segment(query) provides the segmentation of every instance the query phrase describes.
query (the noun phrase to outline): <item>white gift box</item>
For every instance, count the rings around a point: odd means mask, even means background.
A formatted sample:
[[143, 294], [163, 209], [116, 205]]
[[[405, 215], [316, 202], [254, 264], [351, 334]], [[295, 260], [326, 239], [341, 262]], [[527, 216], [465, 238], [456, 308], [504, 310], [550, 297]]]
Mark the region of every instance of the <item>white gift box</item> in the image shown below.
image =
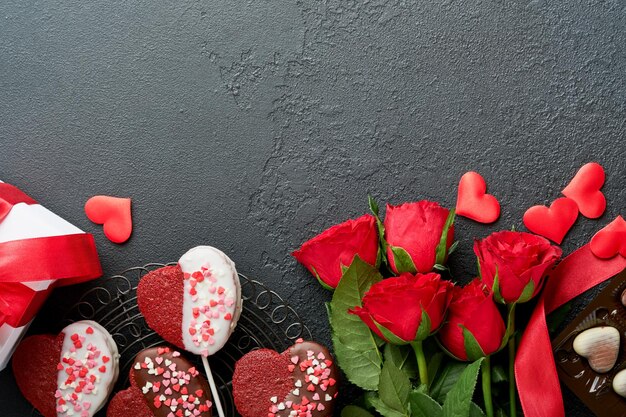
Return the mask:
[[[26, 239], [70, 235], [86, 233], [39, 204], [18, 203], [14, 205], [4, 219], [0, 220], [0, 243]], [[5, 368], [14, 350], [32, 322], [32, 319], [28, 324], [15, 328], [5, 322], [0, 328], [0, 370]], [[32, 282], [21, 282], [26, 286], [38, 292], [48, 290], [55, 281], [50, 279]]]

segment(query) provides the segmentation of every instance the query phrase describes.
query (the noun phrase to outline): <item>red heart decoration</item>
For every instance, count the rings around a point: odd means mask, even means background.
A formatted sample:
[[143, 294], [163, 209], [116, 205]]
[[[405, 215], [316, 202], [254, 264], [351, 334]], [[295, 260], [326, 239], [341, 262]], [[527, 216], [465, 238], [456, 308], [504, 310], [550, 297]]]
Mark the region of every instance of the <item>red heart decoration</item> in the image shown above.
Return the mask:
[[618, 254], [626, 258], [626, 221], [619, 215], [615, 220], [599, 231], [594, 235], [590, 243], [590, 248], [594, 255], [603, 259], [608, 259], [613, 257]]
[[595, 162], [586, 164], [580, 169], [568, 185], [563, 189], [562, 193], [576, 202], [582, 215], [588, 218], [594, 219], [600, 217], [604, 212], [606, 208], [606, 199], [604, 195], [600, 190], [605, 182], [605, 173], [602, 166]]
[[479, 174], [475, 172], [468, 172], [461, 177], [458, 188], [456, 211], [458, 215], [466, 217], [481, 223], [491, 223], [497, 220], [500, 214], [500, 205], [497, 199], [492, 195], [486, 193], [486, 183], [483, 177]]
[[[137, 298], [138, 306], [148, 325], [152, 329], [167, 341], [182, 349], [185, 349], [182, 337], [182, 319], [184, 288], [184, 277], [180, 267], [176, 266], [167, 266], [150, 272], [140, 279], [137, 289]], [[167, 302], [163, 302], [163, 294], [167, 294]]]
[[[119, 357], [115, 343], [110, 335], [97, 323], [89, 321], [80, 321], [67, 326], [58, 336], [48, 335], [37, 335], [28, 337], [19, 344], [12, 358], [12, 368], [18, 387], [26, 399], [45, 417], [66, 417], [70, 415], [92, 417], [105, 403], [118, 376]], [[58, 377], [63, 377], [64, 385], [58, 386]], [[103, 355], [109, 357], [105, 365]]]
[[115, 243], [123, 243], [127, 241], [131, 235], [132, 231], [131, 200], [128, 198], [120, 198], [108, 196], [94, 196], [87, 201], [85, 205], [85, 212], [87, 216], [92, 222], [103, 225], [103, 230], [106, 237], [111, 241]]
[[288, 417], [293, 410], [308, 410], [316, 417], [332, 416], [335, 400], [338, 394], [337, 371], [333, 358], [325, 347], [314, 342], [300, 341], [280, 354], [272, 350], [266, 349], [255, 350], [244, 355], [236, 364], [233, 379], [233, 396], [238, 412], [244, 417], [258, 417], [263, 416]]
[[191, 414], [196, 417], [211, 417], [212, 413], [211, 391], [207, 382], [197, 369], [178, 352], [166, 347], [154, 347], [142, 351], [136, 356], [130, 371], [130, 387], [116, 394], [111, 401], [106, 412], [107, 417], [166, 417], [170, 416], [180, 417], [185, 416], [185, 410], [197, 410], [197, 414]]
[[567, 198], [559, 198], [554, 201], [549, 208], [541, 205], [533, 206], [526, 211], [523, 217], [523, 221], [528, 230], [534, 233], [546, 237], [560, 245], [567, 233], [574, 224], [578, 216], [578, 206], [574, 200]]

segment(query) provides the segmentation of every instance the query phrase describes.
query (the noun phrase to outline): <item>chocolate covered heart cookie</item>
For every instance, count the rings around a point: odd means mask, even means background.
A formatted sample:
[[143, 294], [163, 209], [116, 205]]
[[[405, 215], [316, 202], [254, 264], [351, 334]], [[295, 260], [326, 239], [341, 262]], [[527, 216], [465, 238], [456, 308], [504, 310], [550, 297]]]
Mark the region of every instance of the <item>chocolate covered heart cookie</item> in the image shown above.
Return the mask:
[[326, 347], [314, 342], [298, 340], [297, 343], [280, 354], [270, 349], [261, 349], [250, 352], [237, 361], [233, 378], [233, 396], [238, 411], [244, 417], [324, 417], [333, 415], [334, 403], [338, 393], [337, 377], [338, 373], [333, 359]]
[[107, 417], [211, 417], [211, 408], [212, 404], [209, 385], [197, 369], [178, 352], [167, 347], [156, 347], [144, 350], [137, 355], [130, 372], [130, 387], [116, 394], [111, 401], [107, 410]]

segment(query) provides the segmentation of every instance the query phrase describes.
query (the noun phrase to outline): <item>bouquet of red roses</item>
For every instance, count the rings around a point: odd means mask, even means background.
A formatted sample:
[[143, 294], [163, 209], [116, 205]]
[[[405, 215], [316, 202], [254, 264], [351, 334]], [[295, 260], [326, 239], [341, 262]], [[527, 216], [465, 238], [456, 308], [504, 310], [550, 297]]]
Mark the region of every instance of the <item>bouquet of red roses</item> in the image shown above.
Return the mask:
[[[305, 243], [293, 255], [327, 288], [335, 290], [328, 308], [335, 356], [347, 379], [366, 392], [355, 404], [343, 408], [342, 417], [371, 417], [374, 413], [387, 417], [441, 417], [514, 416], [518, 415], [513, 367], [516, 346], [515, 307], [532, 299], [540, 291], [546, 274], [562, 255], [561, 250], [542, 237], [532, 234], [513, 231], [496, 232], [474, 243], [474, 251], [478, 259], [478, 277], [465, 286], [453, 284], [446, 262], [456, 247], [454, 240], [455, 213], [433, 202], [422, 201], [395, 206], [387, 205], [384, 221], [380, 219], [378, 205], [370, 198], [371, 213], [334, 226]], [[482, 377], [482, 401], [476, 400], [475, 388], [479, 373]], [[494, 354], [502, 364], [491, 361]], [[508, 390], [500, 386], [508, 382]]]

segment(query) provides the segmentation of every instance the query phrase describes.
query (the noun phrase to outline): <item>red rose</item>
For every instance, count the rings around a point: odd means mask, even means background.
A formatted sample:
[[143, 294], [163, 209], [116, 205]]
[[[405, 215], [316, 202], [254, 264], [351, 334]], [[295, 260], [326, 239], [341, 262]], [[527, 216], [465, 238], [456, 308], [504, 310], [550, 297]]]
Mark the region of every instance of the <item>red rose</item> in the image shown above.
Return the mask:
[[[405, 272], [402, 276], [385, 279], [373, 285], [364, 296], [362, 302], [363, 306], [352, 309], [350, 313], [357, 315], [379, 336], [390, 341], [383, 333], [389, 333], [405, 342], [422, 340], [438, 329], [442, 322], [452, 295], [451, 290], [454, 286], [451, 282], [442, 280], [439, 274], [433, 273], [413, 275]], [[429, 323], [422, 323], [422, 317], [423, 311], [428, 318]]]
[[350, 220], [334, 226], [315, 237], [304, 243], [299, 250], [294, 251], [292, 255], [326, 286], [332, 288], [336, 288], [342, 276], [342, 266], [349, 267], [356, 254], [366, 263], [375, 266], [377, 260], [379, 244], [378, 232], [375, 217], [367, 214], [354, 220]]
[[[456, 357], [461, 360], [476, 360], [480, 357], [490, 355], [500, 349], [506, 329], [501, 315], [493, 299], [493, 294], [486, 292], [482, 282], [478, 277], [465, 287], [454, 287], [452, 299], [450, 304], [446, 321], [439, 332], [438, 337], [443, 346]], [[483, 352], [467, 352], [463, 328], [467, 329], [475, 339]]]
[[[447, 252], [453, 242], [454, 236], [454, 228], [452, 223], [447, 231], [445, 242], [441, 248], [441, 254], [438, 259], [437, 252], [450, 211], [440, 206], [436, 203], [423, 200], [413, 203], [406, 203], [399, 206], [387, 205], [384, 223], [385, 231], [385, 238], [388, 245], [387, 254], [391, 268], [396, 274], [404, 272], [430, 272], [436, 263], [445, 263], [447, 256]], [[412, 262], [414, 269], [402, 253], [402, 248]]]
[[[482, 240], [476, 240], [474, 247], [474, 251], [478, 258], [481, 277], [483, 281], [488, 287], [493, 289], [496, 300], [508, 303], [528, 301], [538, 293], [541, 288], [545, 276], [547, 272], [561, 256], [562, 252], [559, 247], [551, 245], [547, 239], [530, 233], [507, 231], [494, 233]], [[497, 278], [497, 285], [493, 285]]]

